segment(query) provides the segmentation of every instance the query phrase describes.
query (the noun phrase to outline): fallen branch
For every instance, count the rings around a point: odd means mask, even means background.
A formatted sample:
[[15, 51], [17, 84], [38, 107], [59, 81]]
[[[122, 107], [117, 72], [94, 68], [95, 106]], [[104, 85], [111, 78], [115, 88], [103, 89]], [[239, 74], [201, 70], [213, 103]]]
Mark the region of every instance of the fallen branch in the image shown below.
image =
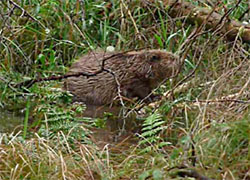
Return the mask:
[[[225, 34], [228, 38], [230, 40], [234, 40], [237, 36], [238, 32], [239, 33], [241, 38], [242, 38], [243, 42], [250, 43], [250, 25], [247, 25], [234, 20], [229, 19], [229, 16], [234, 9], [236, 9], [241, 2], [241, 0], [238, 0], [234, 7], [233, 7], [227, 11], [226, 11], [224, 15], [222, 15], [214, 11], [209, 18], [206, 24], [206, 29], [216, 31], [218, 26], [220, 26], [221, 32]], [[203, 8], [192, 5], [190, 2], [185, 2], [178, 0], [164, 0], [164, 4], [168, 7], [170, 7], [168, 13], [169, 11], [169, 15], [173, 18], [175, 18], [178, 16], [187, 16], [188, 22], [192, 24], [196, 24], [196, 23], [201, 26], [213, 9]]]

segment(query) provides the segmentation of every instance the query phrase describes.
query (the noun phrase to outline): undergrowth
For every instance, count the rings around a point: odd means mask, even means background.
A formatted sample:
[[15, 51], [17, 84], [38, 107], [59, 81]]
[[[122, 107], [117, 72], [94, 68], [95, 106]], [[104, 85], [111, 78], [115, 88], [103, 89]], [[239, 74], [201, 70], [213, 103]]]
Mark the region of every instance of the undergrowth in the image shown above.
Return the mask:
[[[63, 83], [59, 81], [39, 82], [28, 88], [18, 86], [20, 82], [32, 79], [63, 75], [67, 72], [68, 67], [81, 55], [93, 50], [105, 50], [107, 46], [112, 46], [118, 51], [123, 51], [143, 48], [164, 49], [182, 55], [191, 36], [197, 29], [197, 25], [190, 25], [183, 16], [171, 18], [168, 13], [169, 7], [165, 7], [162, 1], [136, 1], [130, 2], [122, 0], [102, 1], [87, 0], [83, 1], [60, 1], [46, 0], [14, 1], [6, 0], [0, 2], [0, 107], [11, 112], [20, 112], [29, 123], [24, 123], [20, 131], [9, 133], [0, 134], [0, 179], [104, 179], [184, 179], [180, 176], [190, 176], [196, 173], [215, 179], [249, 179], [250, 156], [249, 149], [250, 130], [249, 101], [249, 79], [250, 75], [249, 62], [249, 44], [241, 42], [240, 34], [234, 41], [228, 41], [219, 30], [214, 33], [203, 30], [189, 46], [187, 56], [183, 58], [184, 64], [182, 70], [176, 77], [167, 81], [154, 92], [162, 97], [159, 101], [146, 105], [141, 109], [142, 115], [138, 111], [137, 117], [131, 120], [137, 123], [128, 123], [129, 119], [118, 119], [124, 124], [141, 124], [132, 135], [123, 137], [127, 130], [123, 128], [119, 129], [115, 133], [111, 132], [106, 133], [112, 116], [107, 116], [101, 119], [92, 119], [84, 117], [85, 104], [72, 103], [72, 95], [62, 90]], [[237, 8], [230, 13], [230, 18], [245, 21], [250, 17], [246, 15], [242, 16], [247, 9], [247, 1], [242, 1]], [[236, 1], [222, 1], [216, 8], [216, 12], [223, 14], [229, 8], [234, 7]], [[212, 8], [216, 1], [189, 1], [196, 5]], [[104, 146], [99, 146], [94, 137], [101, 130], [100, 141], [104, 141]], [[111, 136], [111, 140], [102, 140]]]

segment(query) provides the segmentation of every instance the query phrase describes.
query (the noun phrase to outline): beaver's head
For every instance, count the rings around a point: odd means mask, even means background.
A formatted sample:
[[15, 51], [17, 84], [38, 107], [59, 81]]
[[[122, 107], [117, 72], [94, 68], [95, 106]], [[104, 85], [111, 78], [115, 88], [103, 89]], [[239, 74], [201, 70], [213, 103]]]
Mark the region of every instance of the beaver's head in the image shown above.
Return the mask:
[[181, 65], [180, 58], [176, 55], [173, 54], [173, 53], [161, 50], [144, 50], [142, 51], [138, 51], [137, 54], [137, 59], [140, 59], [140, 67], [138, 67], [137, 72], [139, 72], [139, 74], [144, 76], [144, 78], [150, 80], [151, 84], [149, 84], [153, 87], [155, 87], [165, 79], [173, 77], [178, 73], [181, 67]]
[[172, 53], [170, 52], [158, 50], [149, 50], [148, 53], [144, 54], [147, 56], [146, 59], [151, 66], [152, 70], [152, 78], [155, 79], [157, 78], [162, 79], [169, 78], [175, 76], [178, 71], [179, 73], [180, 66], [181, 68], [180, 58]]

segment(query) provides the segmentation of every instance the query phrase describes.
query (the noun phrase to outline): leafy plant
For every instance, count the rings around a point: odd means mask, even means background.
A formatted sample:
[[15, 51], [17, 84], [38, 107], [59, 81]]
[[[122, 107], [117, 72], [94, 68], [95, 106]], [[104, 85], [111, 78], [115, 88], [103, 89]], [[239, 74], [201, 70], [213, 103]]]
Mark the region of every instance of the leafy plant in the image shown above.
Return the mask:
[[82, 136], [86, 136], [86, 132], [78, 132], [81, 131], [85, 131], [78, 125], [83, 119], [82, 114], [85, 109], [84, 105], [80, 103], [71, 105], [71, 101], [72, 95], [66, 92], [60, 90], [52, 89], [53, 90], [48, 89], [41, 100], [39, 104], [34, 111], [34, 115], [37, 120], [36, 120], [35, 124], [37, 125], [41, 124], [42, 125], [39, 131], [40, 134], [49, 138], [52, 138], [57, 132], [61, 131], [67, 134], [72, 130], [71, 134], [71, 138], [74, 139], [85, 140]]
[[161, 114], [157, 112], [154, 112], [143, 121], [142, 128], [142, 132], [140, 136], [141, 140], [138, 144], [146, 146], [143, 151], [145, 151], [145, 152], [153, 150], [154, 146], [161, 147], [168, 144], [168, 143], [161, 142], [160, 133], [160, 132], [166, 128], [166, 126], [164, 126], [165, 122], [163, 119]]

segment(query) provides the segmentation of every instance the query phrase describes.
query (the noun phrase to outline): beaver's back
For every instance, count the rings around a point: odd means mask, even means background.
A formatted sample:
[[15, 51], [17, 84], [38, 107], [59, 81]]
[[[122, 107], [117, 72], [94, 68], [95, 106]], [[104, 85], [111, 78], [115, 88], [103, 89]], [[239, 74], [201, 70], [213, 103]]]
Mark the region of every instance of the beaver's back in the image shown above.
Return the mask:
[[141, 51], [124, 53], [115, 53], [93, 52], [84, 56], [78, 61], [73, 64], [68, 73], [69, 74], [83, 72], [94, 73], [101, 69], [102, 65], [102, 61], [106, 58], [104, 66], [105, 70], [99, 74], [87, 78], [82, 76], [78, 77], [70, 77], [65, 82], [65, 89], [70, 91], [74, 96], [76, 101], [81, 101], [87, 104], [97, 105], [106, 104], [110, 104], [118, 96], [118, 88], [123, 96], [130, 98], [135, 97], [144, 98], [150, 93], [152, 89], [157, 87], [162, 81], [164, 79], [172, 75], [179, 67], [179, 58], [168, 52], [157, 50], [145, 50]]

